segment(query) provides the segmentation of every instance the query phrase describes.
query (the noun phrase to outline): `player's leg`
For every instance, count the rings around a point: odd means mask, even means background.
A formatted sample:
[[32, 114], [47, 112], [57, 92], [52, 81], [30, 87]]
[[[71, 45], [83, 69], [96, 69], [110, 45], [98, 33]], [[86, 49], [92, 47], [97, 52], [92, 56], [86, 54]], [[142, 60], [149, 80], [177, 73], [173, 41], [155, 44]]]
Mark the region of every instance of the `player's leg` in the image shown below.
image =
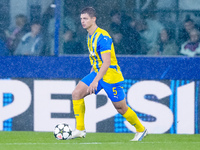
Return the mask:
[[147, 130], [145, 128], [141, 123], [138, 117], [137, 116], [137, 115], [131, 108], [127, 106], [125, 99], [124, 100], [117, 102], [113, 102], [113, 104], [116, 109], [129, 123], [135, 127], [137, 132], [136, 133], [134, 139], [130, 140], [133, 141], [141, 141], [147, 134]]
[[[92, 72], [81, 80], [76, 87], [72, 93], [73, 104], [73, 108], [76, 120], [76, 130], [72, 132], [72, 134], [71, 138], [84, 137], [86, 136], [85, 126], [84, 122], [85, 108], [84, 97], [90, 94], [89, 93], [87, 90], [89, 86], [95, 77], [96, 75], [96, 73]], [[100, 88], [99, 85], [98, 88]]]
[[117, 102], [113, 102], [113, 104], [116, 109], [129, 123], [135, 127], [137, 132], [142, 132], [146, 129], [144, 127], [139, 120], [136, 113], [129, 107], [127, 105], [125, 99], [124, 100]]
[[87, 93], [88, 84], [87, 86], [84, 82], [80, 81], [77, 85], [73, 92], [72, 93], [72, 98], [73, 100], [77, 100], [81, 99], [85, 97], [90, 93], [88, 91]]
[[87, 91], [88, 86], [84, 83], [81, 81], [80, 81], [72, 93], [73, 105], [74, 114], [76, 119], [76, 129], [81, 131], [84, 130], [85, 130], [84, 119], [85, 112], [85, 108], [84, 97], [88, 95], [89, 93]]
[[[146, 134], [146, 130], [144, 126], [141, 123], [137, 115], [127, 104], [125, 98], [125, 96], [123, 88], [123, 82], [121, 82], [114, 84], [109, 84], [102, 81], [102, 84], [104, 89], [108, 95], [117, 111], [132, 125], [136, 128], [137, 133], [141, 133], [138, 135], [140, 136], [135, 136], [134, 140], [141, 140]], [[141, 134], [142, 132], [142, 136]], [[137, 135], [139, 134], [135, 134]]]

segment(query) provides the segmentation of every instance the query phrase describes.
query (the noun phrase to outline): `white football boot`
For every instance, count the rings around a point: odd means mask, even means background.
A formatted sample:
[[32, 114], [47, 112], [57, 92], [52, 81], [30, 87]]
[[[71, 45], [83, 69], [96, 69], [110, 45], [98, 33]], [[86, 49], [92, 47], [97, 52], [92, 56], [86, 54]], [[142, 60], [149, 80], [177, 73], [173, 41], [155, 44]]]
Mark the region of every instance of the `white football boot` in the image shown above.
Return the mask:
[[67, 139], [81, 138], [85, 138], [86, 136], [86, 131], [85, 130], [81, 131], [76, 129], [77, 130], [72, 131], [72, 135]]
[[136, 132], [135, 137], [130, 141], [141, 141], [148, 133], [146, 127], [145, 130], [142, 132]]

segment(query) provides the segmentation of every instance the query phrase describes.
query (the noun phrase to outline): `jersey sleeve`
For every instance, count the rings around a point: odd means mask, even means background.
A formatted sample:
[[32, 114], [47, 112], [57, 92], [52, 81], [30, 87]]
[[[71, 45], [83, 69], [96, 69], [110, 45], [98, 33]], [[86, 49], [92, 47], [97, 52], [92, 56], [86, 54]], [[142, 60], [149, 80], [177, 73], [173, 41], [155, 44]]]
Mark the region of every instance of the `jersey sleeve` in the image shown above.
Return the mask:
[[105, 36], [102, 34], [101, 34], [98, 39], [97, 48], [101, 53], [106, 53], [111, 51], [112, 40], [109, 36]]

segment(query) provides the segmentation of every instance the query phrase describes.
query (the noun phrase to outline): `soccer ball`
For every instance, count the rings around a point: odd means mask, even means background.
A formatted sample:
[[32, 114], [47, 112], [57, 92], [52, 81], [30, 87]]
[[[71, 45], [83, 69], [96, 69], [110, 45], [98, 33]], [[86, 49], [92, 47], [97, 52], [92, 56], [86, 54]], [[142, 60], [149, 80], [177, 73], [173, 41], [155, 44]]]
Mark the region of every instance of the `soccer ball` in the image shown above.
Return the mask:
[[71, 127], [67, 124], [63, 123], [59, 123], [61, 124], [56, 125], [54, 131], [54, 135], [56, 139], [61, 140], [65, 140], [69, 139], [69, 138], [72, 134], [72, 132]]

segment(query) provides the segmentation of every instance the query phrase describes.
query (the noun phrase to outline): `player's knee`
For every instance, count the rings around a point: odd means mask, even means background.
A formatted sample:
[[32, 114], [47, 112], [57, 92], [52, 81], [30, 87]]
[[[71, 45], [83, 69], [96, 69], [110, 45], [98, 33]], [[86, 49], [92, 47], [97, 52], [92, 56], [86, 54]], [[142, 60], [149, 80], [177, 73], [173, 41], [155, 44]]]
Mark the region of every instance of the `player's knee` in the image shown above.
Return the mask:
[[122, 107], [120, 106], [116, 106], [115, 104], [115, 110], [116, 108], [117, 112], [121, 114], [122, 112]]
[[80, 95], [80, 91], [79, 93], [78, 90], [75, 89], [72, 93], [72, 99], [75, 100], [81, 99]]
[[122, 115], [124, 115], [126, 112], [128, 108], [129, 107], [125, 105], [121, 105], [119, 106], [115, 106], [115, 107], [119, 114], [120, 113]]
[[122, 114], [122, 109], [120, 108], [116, 108], [116, 109], [118, 113]]

